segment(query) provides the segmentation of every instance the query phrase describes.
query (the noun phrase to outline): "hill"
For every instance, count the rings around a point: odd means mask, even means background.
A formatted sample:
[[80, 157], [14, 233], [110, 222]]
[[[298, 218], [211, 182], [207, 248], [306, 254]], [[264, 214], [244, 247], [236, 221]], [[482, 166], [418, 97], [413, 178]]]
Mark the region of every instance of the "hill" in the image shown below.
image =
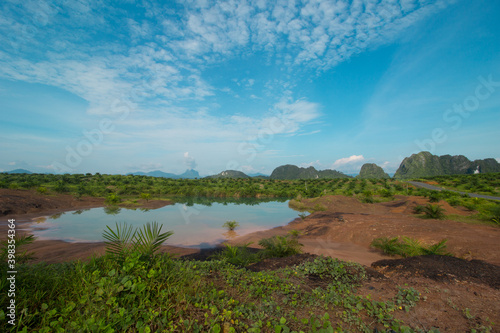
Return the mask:
[[5, 173], [12, 174], [32, 174], [32, 172], [28, 170], [24, 169], [14, 169], [16, 170], [12, 170]]
[[294, 165], [283, 165], [275, 168], [270, 176], [270, 179], [288, 180], [299, 179], [341, 178], [352, 178], [344, 174], [335, 170], [316, 170], [313, 166], [306, 168], [298, 167]]
[[367, 163], [362, 166], [359, 174], [356, 178], [367, 179], [375, 179], [386, 178], [390, 178], [390, 176], [379, 166], [375, 164], [371, 163]]
[[462, 155], [450, 156], [452, 155], [446, 155], [440, 156], [434, 155], [429, 152], [424, 151], [417, 154], [414, 154], [404, 159], [393, 177], [399, 179], [403, 179], [438, 176], [443, 175], [466, 174], [500, 172], [500, 165], [495, 159], [491, 158], [471, 161], [466, 157]]
[[250, 178], [249, 176], [244, 173], [240, 171], [234, 170], [226, 170], [219, 173], [219, 174], [206, 177], [207, 178], [233, 178], [231, 179], [238, 178]]
[[171, 173], [166, 173], [162, 171], [158, 170], [153, 171], [145, 173], [146, 172], [138, 172], [130, 173], [127, 175], [138, 175], [143, 176], [160, 177], [164, 178], [181, 179], [185, 178], [188, 179], [200, 178], [199, 174], [196, 170], [190, 169], [186, 171], [182, 174], [178, 175]]

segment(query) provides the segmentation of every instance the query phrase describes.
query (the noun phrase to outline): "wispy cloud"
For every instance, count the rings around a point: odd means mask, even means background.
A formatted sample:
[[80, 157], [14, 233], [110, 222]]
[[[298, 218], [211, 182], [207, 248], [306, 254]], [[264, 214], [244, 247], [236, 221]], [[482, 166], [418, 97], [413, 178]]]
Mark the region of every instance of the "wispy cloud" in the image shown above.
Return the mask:
[[[263, 51], [287, 67], [305, 66], [323, 71], [372, 46], [389, 42], [404, 28], [441, 9], [450, 1], [441, 0], [422, 4], [409, 1], [393, 2], [369, 1], [309, 2], [292, 5], [281, 1], [267, 4], [249, 1], [191, 1], [184, 3], [184, 9], [167, 16], [172, 10], [157, 3], [149, 4], [146, 19], [102, 3], [93, 1], [65, 2], [55, 5], [48, 1], [30, 2], [18, 7], [5, 1], [0, 19], [1, 41], [9, 52], [0, 53], [0, 75], [7, 78], [54, 85], [68, 90], [87, 100], [93, 113], [103, 113], [110, 108], [110, 100], [132, 94], [150, 99], [155, 98], [171, 104], [188, 99], [203, 99], [213, 94], [212, 87], [199, 75], [205, 66], [236, 55]], [[123, 35], [132, 37], [128, 45], [105, 40], [105, 36], [122, 24], [124, 28]], [[245, 86], [252, 87], [255, 79], [246, 79]], [[103, 40], [91, 41], [97, 31]], [[25, 13], [19, 17], [18, 11]]]

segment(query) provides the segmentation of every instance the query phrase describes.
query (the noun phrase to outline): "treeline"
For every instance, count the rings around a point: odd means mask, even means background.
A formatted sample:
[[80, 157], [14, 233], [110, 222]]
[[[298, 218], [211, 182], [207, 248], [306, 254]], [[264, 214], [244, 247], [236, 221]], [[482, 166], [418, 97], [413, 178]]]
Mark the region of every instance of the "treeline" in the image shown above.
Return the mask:
[[80, 197], [84, 196], [105, 197], [112, 195], [124, 197], [165, 198], [208, 198], [294, 198], [300, 196], [306, 198], [317, 197], [323, 195], [331, 195], [340, 194], [348, 196], [362, 194], [367, 196], [380, 194], [387, 197], [397, 194], [411, 194], [412, 189], [407, 189], [401, 182], [385, 179], [347, 179], [283, 180], [274, 180], [253, 178], [243, 179], [212, 179], [208, 178], [196, 179], [171, 179], [146, 176], [126, 175], [78, 174], [66, 174], [62, 175], [46, 174], [12, 174], [0, 173], [0, 188], [37, 190], [40, 194], [61, 193], [71, 194]]

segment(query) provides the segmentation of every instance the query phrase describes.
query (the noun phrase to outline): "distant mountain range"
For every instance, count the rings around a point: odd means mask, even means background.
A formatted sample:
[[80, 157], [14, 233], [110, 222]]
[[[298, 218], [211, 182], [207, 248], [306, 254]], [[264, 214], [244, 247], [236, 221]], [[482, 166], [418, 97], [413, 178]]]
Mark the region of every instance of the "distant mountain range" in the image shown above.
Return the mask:
[[159, 177], [177, 179], [190, 179], [201, 178], [197, 170], [192, 169], [188, 169], [182, 174], [178, 175], [171, 173], [167, 173], [158, 170], [145, 173], [146, 172], [137, 172], [126, 174], [129, 175], [135, 175], [146, 176]]
[[[392, 178], [398, 179], [408, 179], [443, 175], [466, 174], [500, 172], [500, 164], [493, 158], [480, 159], [472, 161], [462, 155], [453, 156], [449, 155], [438, 156], [434, 155], [429, 152], [424, 151], [405, 158]], [[345, 178], [351, 178], [355, 175], [348, 175], [338, 171], [329, 169], [323, 170], [316, 170], [313, 166], [305, 168], [287, 164], [278, 167], [274, 169], [270, 176], [259, 173], [250, 174], [248, 175], [240, 171], [234, 170], [226, 170], [216, 175], [209, 176], [206, 178], [255, 178], [284, 180], [305, 179], [322, 179]], [[149, 172], [138, 172], [130, 173], [127, 175], [136, 175], [158, 177], [177, 179], [190, 179], [201, 178], [197, 170], [189, 169], [179, 175], [158, 170]], [[367, 163], [362, 166], [357, 178], [391, 178], [381, 167], [371, 163]], [[31, 171], [24, 169], [15, 169], [5, 173], [14, 174], [32, 174]]]

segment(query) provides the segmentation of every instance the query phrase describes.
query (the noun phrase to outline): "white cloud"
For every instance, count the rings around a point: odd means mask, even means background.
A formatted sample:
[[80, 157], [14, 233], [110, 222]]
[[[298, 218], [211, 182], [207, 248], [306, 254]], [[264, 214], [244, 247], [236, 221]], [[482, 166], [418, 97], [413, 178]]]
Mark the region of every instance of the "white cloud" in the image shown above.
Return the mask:
[[[186, 2], [184, 10], [176, 12], [176, 16], [165, 16], [165, 10], [160, 3], [147, 4], [147, 19], [130, 17], [103, 3], [95, 2], [66, 2], [58, 7], [42, 1], [35, 6], [30, 1], [19, 8], [7, 4], [0, 18], [0, 43], [16, 47], [0, 54], [0, 77], [57, 86], [76, 94], [89, 102], [91, 113], [108, 113], [113, 99], [134, 96], [160, 103], [174, 104], [187, 100], [202, 100], [213, 94], [213, 89], [202, 77], [203, 67], [230, 57], [264, 51], [265, 55], [287, 66], [301, 68], [305, 65], [323, 71], [370, 47], [389, 42], [395, 38], [402, 29], [441, 9], [452, 0], [444, 0], [417, 5], [413, 1], [403, 0], [399, 3], [364, 1], [346, 1], [326, 2], [313, 0], [294, 5], [279, 2], [266, 4], [227, 0], [226, 1]], [[120, 21], [132, 38], [131, 44], [95, 41], [90, 39], [97, 32], [113, 33]], [[31, 25], [13, 20], [18, 10], [33, 18]], [[247, 79], [242, 82], [246, 88], [253, 87], [256, 79]]]
[[284, 100], [274, 105], [274, 111], [276, 116], [265, 120], [265, 122], [269, 128], [274, 128], [275, 133], [294, 133], [298, 131], [300, 127], [320, 117], [319, 104], [300, 99], [292, 102]]
[[189, 152], [185, 152], [184, 155], [184, 162], [185, 166], [189, 169], [195, 169], [197, 165], [197, 164], [194, 158], [190, 156], [189, 157]]
[[339, 159], [334, 162], [332, 166], [334, 168], [341, 168], [346, 166], [347, 165], [359, 164], [360, 163], [364, 161], [366, 159], [361, 155], [352, 155], [352, 156]]

